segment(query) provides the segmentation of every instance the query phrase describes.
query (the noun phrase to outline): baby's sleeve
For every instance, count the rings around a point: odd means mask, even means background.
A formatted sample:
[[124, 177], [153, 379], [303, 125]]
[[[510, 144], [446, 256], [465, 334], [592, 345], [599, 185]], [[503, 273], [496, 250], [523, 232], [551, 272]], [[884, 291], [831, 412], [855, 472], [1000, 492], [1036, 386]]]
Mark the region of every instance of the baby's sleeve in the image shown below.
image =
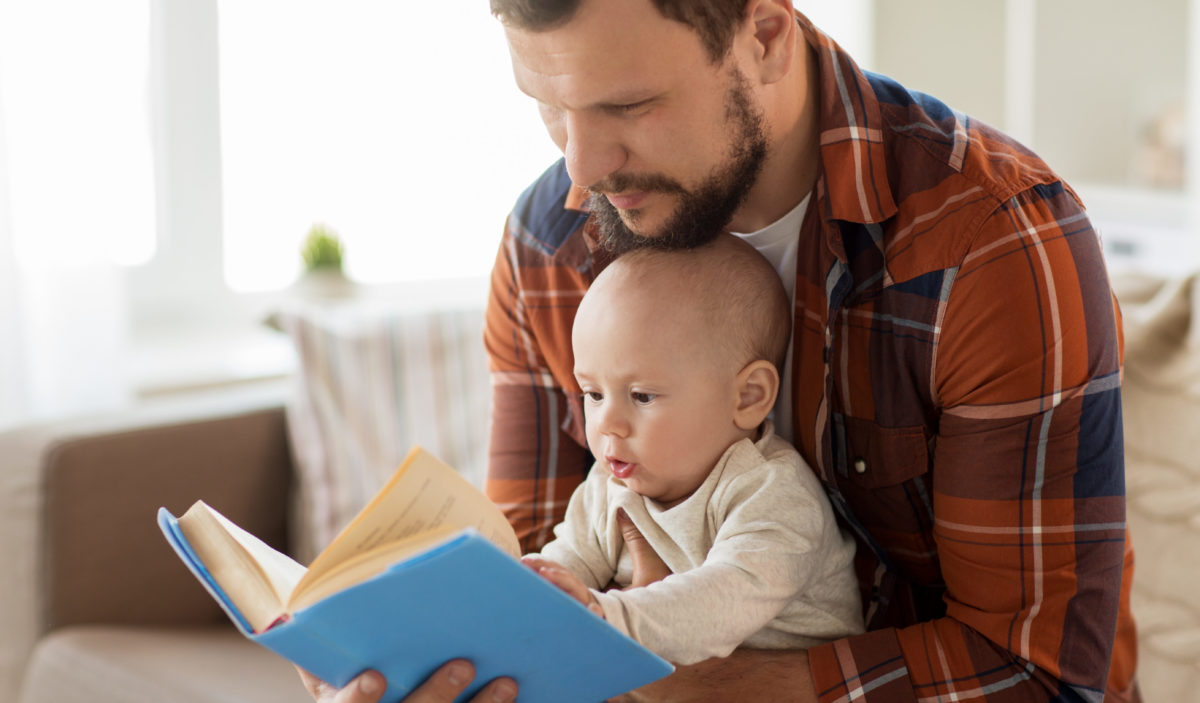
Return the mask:
[[609, 554], [604, 534], [607, 506], [607, 476], [593, 469], [586, 480], [573, 492], [563, 522], [554, 528], [555, 539], [544, 546], [539, 556], [562, 565], [569, 570], [590, 589], [604, 588], [610, 583], [616, 571], [616, 554]]
[[714, 657], [724, 657], [772, 623], [787, 608], [833, 568], [842, 593], [810, 622], [787, 627], [765, 647], [797, 649], [862, 628], [851, 567], [852, 547], [843, 543], [828, 531], [837, 529], [830, 509], [821, 496], [795, 480], [792, 467], [740, 476], [716, 493], [710, 506], [717, 531], [704, 563], [685, 573], [676, 573], [646, 587], [595, 594], [609, 623], [676, 664], [688, 664]]

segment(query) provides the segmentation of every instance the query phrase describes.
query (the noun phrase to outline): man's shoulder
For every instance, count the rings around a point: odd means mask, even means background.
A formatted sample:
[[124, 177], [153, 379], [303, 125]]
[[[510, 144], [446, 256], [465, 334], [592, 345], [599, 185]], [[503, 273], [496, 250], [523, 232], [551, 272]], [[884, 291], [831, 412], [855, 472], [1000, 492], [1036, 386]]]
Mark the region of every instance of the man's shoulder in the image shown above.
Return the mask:
[[894, 80], [877, 74], [866, 74], [880, 107], [890, 184], [898, 209], [882, 234], [888, 253], [888, 270], [895, 280], [908, 280], [960, 265], [970, 251], [988, 247], [1012, 234], [1005, 208], [1018, 196], [1044, 201], [1058, 200], [1066, 210], [1083, 210], [1069, 187], [1037, 154], [1001, 131], [950, 107], [935, 97], [905, 88]]
[[572, 190], [572, 184], [563, 159], [559, 159], [531, 184], [518, 198], [510, 215], [508, 227], [510, 233], [525, 245], [533, 247], [548, 255], [552, 255], [560, 249], [574, 233], [580, 229], [588, 217], [587, 212], [568, 206], [568, 199]]
[[[1016, 139], [986, 123], [951, 107], [934, 96], [909, 89], [889, 77], [867, 72], [867, 79], [879, 104], [893, 173], [903, 182], [895, 184], [903, 194], [931, 190], [979, 189], [993, 203], [1002, 202], [1023, 191], [1061, 181], [1060, 177], [1035, 153]], [[951, 178], [960, 176], [957, 184]]]

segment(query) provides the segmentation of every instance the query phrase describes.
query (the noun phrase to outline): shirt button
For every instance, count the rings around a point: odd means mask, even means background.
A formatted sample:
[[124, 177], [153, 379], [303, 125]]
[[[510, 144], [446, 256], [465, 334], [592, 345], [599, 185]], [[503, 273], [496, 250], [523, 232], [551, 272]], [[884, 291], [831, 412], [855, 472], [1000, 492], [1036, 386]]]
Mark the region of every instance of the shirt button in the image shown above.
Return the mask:
[[867, 470], [867, 465], [864, 459], [859, 458], [854, 461], [854, 469], [856, 473], [860, 474], [864, 474]]

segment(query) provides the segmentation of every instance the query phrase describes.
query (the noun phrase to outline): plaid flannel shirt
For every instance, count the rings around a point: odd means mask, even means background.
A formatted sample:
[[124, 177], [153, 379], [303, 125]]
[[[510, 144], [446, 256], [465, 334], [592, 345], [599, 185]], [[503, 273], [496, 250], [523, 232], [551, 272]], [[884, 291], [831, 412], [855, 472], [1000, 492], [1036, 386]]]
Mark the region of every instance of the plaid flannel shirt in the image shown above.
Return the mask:
[[[964, 701], [1135, 700], [1136, 637], [1128, 601], [1133, 562], [1125, 522], [1120, 384], [1121, 354], [1120, 315], [1109, 285], [1097, 237], [1074, 193], [1033, 153], [993, 129], [880, 75], [863, 72], [834, 42], [801, 17], [797, 20], [820, 65], [820, 175], [800, 233], [793, 346], [796, 446], [820, 477], [858, 545], [857, 565], [870, 631], [808, 651], [819, 701]], [[569, 339], [574, 312], [585, 290], [609, 259], [597, 245], [581, 196], [559, 161], [522, 195], [510, 216], [495, 266], [485, 334], [494, 387], [488, 493], [503, 508], [529, 550], [546, 542], [590, 464]]]

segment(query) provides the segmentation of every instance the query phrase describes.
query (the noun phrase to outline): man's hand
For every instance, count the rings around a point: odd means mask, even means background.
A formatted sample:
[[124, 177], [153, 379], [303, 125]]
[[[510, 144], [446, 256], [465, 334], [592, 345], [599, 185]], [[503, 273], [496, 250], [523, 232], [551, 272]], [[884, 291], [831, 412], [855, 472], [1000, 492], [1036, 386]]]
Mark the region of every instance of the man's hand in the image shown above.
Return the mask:
[[633, 564], [633, 579], [630, 587], [642, 587], [661, 580], [672, 573], [665, 563], [653, 549], [623, 509], [618, 509], [616, 516], [618, 525], [627, 549], [629, 550]]
[[544, 578], [578, 601], [595, 614], [604, 617], [603, 611], [590, 589], [569, 570], [557, 563], [534, 555], [527, 555], [522, 558], [522, 562]]
[[[385, 680], [378, 672], [369, 671], [364, 673], [339, 690], [322, 681], [306, 671], [298, 669], [304, 686], [317, 703], [378, 703], [385, 690]], [[467, 660], [454, 660], [442, 666], [423, 684], [404, 699], [403, 703], [451, 703], [474, 680], [475, 670]], [[487, 685], [472, 699], [472, 703], [502, 703], [515, 700], [518, 686], [510, 678], [498, 678]]]

